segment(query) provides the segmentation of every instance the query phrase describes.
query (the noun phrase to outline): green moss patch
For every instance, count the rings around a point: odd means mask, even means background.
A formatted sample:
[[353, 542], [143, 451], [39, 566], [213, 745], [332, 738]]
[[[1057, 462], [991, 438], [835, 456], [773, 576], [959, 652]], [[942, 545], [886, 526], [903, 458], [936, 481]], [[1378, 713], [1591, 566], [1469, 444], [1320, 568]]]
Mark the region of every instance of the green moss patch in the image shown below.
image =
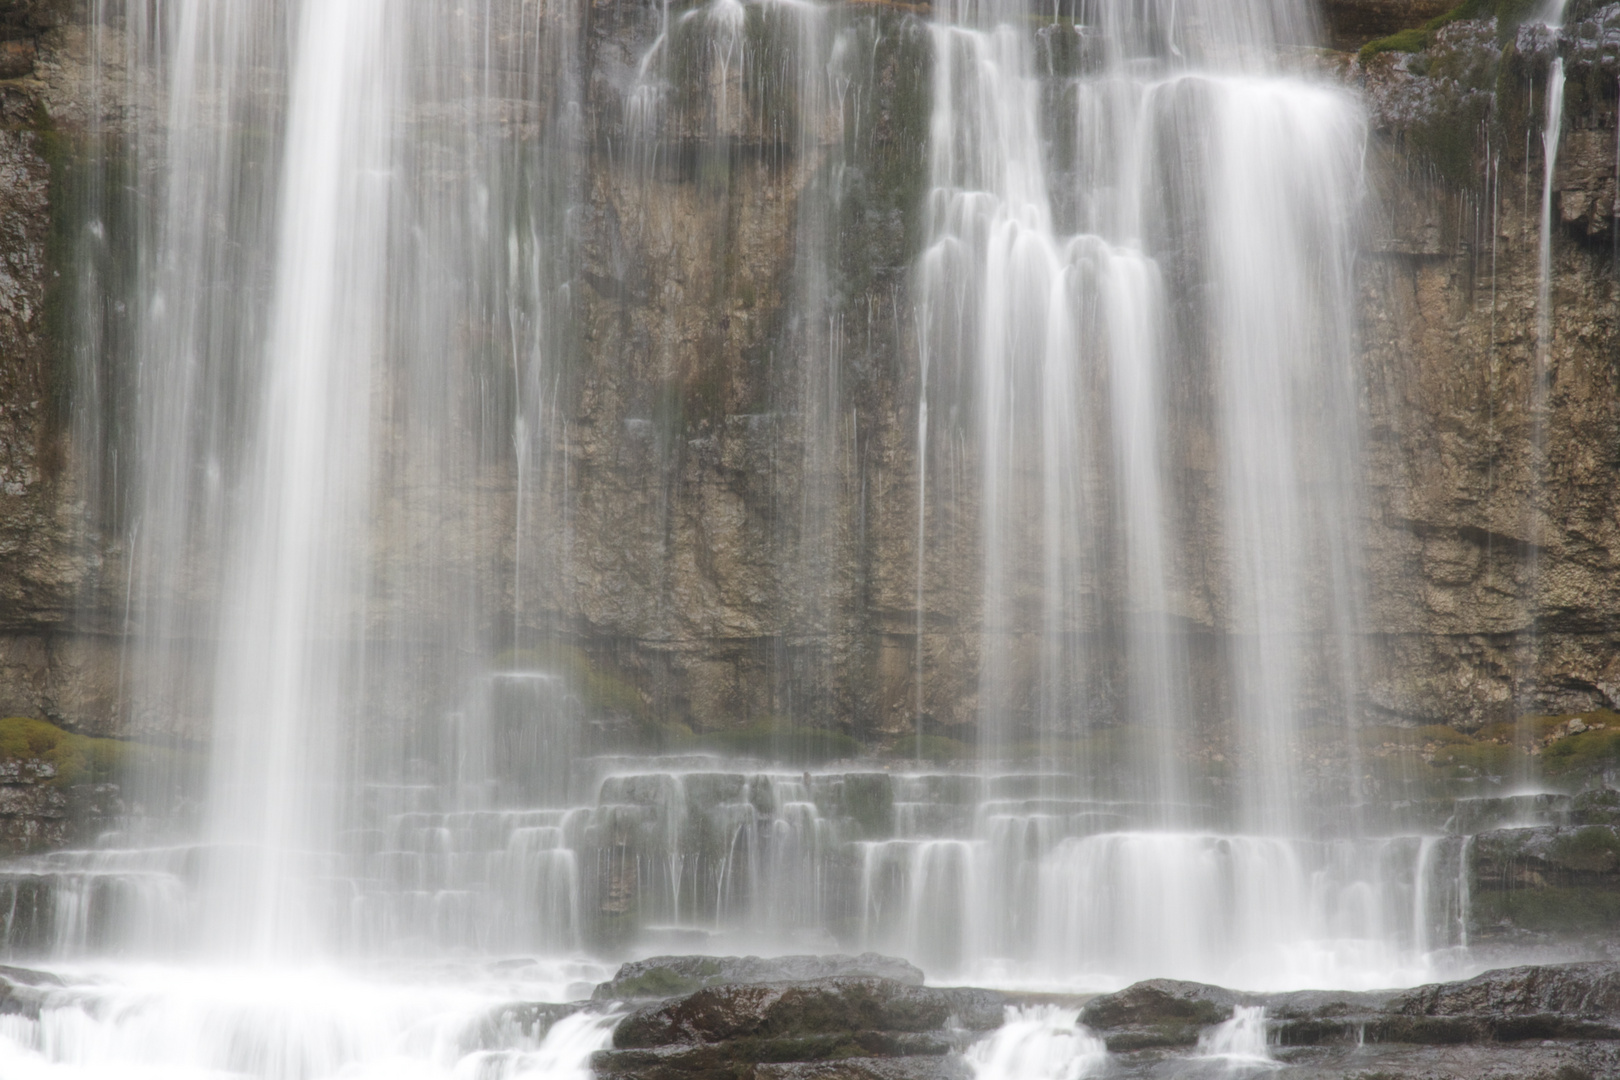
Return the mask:
[[1466, 19], [1497, 19], [1499, 36], [1505, 39], [1536, 10], [1539, 0], [1465, 0], [1457, 7], [1414, 28], [1409, 28], [1369, 42], [1361, 48], [1358, 55], [1363, 64], [1380, 53], [1391, 52], [1417, 53], [1427, 49], [1435, 32], [1449, 23]]
[[1469, 733], [1438, 724], [1414, 729], [1383, 725], [1364, 728], [1359, 736], [1370, 767], [1390, 782], [1446, 785], [1450, 782], [1538, 776], [1566, 790], [1578, 790], [1606, 770], [1620, 766], [1620, 715], [1605, 709], [1581, 713], [1526, 717], [1489, 724]]
[[11, 761], [36, 760], [46, 762], [55, 767], [56, 775], [46, 783], [56, 786], [67, 786], [81, 783], [101, 783], [114, 781], [124, 766], [129, 744], [114, 739], [98, 738], [75, 734], [43, 720], [23, 717], [0, 718], [0, 760]]
[[1620, 924], [1620, 893], [1600, 887], [1563, 886], [1478, 891], [1471, 899], [1471, 918], [1477, 927], [1486, 928], [1503, 922], [1524, 930], [1555, 933], [1613, 932], [1614, 927]]

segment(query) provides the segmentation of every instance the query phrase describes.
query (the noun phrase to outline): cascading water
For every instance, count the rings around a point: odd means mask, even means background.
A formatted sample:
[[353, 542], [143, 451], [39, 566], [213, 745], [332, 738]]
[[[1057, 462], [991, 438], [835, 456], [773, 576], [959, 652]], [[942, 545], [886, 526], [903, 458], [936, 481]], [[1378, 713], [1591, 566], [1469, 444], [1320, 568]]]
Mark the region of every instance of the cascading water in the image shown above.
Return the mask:
[[[1304, 0], [1066, 3], [1054, 19], [996, 0], [939, 4], [931, 18], [785, 0], [614, 11], [512, 0], [406, 12], [397, 0], [132, 3], [106, 46], [132, 71], [128, 149], [139, 182], [97, 197], [131, 200], [126, 426], [80, 436], [134, 457], [119, 500], [131, 566], [128, 729], [137, 735], [205, 735], [130, 781], [136, 807], [96, 848], [19, 860], [0, 880], [10, 950], [62, 970], [38, 1020], [6, 1019], [0, 1052], [44, 1076], [58, 1063], [92, 1076], [139, 1043], [152, 1069], [294, 1077], [425, 1062], [423, 1076], [503, 1053], [485, 1076], [581, 1070], [612, 1018], [561, 1020], [544, 1043], [466, 1041], [502, 1001], [576, 997], [620, 955], [661, 951], [883, 950], [916, 960], [932, 978], [1092, 991], [1159, 975], [1258, 987], [1407, 983], [1430, 975], [1466, 929], [1465, 842], [1428, 821], [1379, 818], [1363, 803], [1350, 735], [1360, 600], [1352, 291], [1365, 126], [1355, 95], [1304, 68], [1314, 25]], [[721, 456], [792, 585], [745, 564], [719, 590], [769, 595], [792, 630], [770, 645], [774, 731], [745, 758], [647, 751], [656, 738], [600, 706], [625, 696], [572, 642], [623, 625], [615, 589], [574, 611], [564, 601], [591, 568], [647, 591], [680, 617], [648, 637], [678, 650], [692, 621], [755, 664], [756, 622], [690, 614], [678, 570], [721, 554], [670, 549], [691, 458]], [[951, 764], [784, 764], [794, 738], [840, 718], [841, 669], [889, 661], [829, 650], [819, 632], [847, 623], [882, 638], [888, 596], [917, 649], [905, 682], [919, 757], [925, 745], [932, 604], [973, 597], [979, 747]], [[1082, 1074], [1101, 1052], [1066, 1014], [1035, 1010], [974, 1052], [979, 1075]], [[915, 472], [907, 473], [848, 401], [878, 357], [914, 369]], [[848, 572], [879, 504], [910, 478], [915, 581]], [[786, 281], [740, 281], [730, 240], [752, 220], [794, 238]], [[328, 1027], [255, 996], [330, 976], [347, 1003]], [[862, 294], [842, 278], [865, 231], [903, 239], [884, 282]], [[622, 506], [577, 498], [577, 475], [614, 466], [637, 477]], [[755, 384], [717, 389], [690, 356], [738, 354]], [[746, 480], [713, 431], [765, 448], [772, 476]], [[884, 169], [918, 178], [891, 217], [871, 208]], [[923, 142], [894, 139], [901, 92], [912, 78]], [[714, 247], [715, 280], [687, 281], [673, 253]], [[612, 552], [576, 540], [586, 515], [624, 542]], [[617, 395], [624, 414], [597, 425], [579, 401]], [[978, 580], [940, 583], [965, 550]], [[511, 978], [495, 960], [539, 956]]]
[[993, 1035], [969, 1048], [964, 1056], [976, 1080], [1075, 1080], [1102, 1073], [1106, 1066], [1107, 1052], [1102, 1040], [1079, 1025], [1077, 1012], [1049, 1005], [1008, 1010], [1007, 1023]]

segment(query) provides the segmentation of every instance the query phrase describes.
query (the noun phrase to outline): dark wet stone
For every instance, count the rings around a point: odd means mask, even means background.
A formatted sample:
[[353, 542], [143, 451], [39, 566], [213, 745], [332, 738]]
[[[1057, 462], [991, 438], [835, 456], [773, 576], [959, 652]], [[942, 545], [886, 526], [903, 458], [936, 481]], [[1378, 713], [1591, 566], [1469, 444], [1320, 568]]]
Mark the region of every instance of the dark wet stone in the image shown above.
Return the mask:
[[[758, 1065], [787, 1065], [881, 1059], [926, 1061], [944, 1059], [954, 1047], [941, 1033], [844, 1032], [783, 1037], [743, 1037], [718, 1042], [603, 1051], [593, 1055], [592, 1066], [598, 1080], [617, 1077], [638, 1080], [687, 1080], [694, 1077], [747, 1077]], [[918, 1075], [934, 1075], [919, 1066]]]
[[1469, 835], [1511, 827], [1530, 827], [1567, 824], [1571, 818], [1572, 800], [1569, 795], [1550, 793], [1525, 795], [1486, 797], [1457, 800], [1452, 818], [1448, 823], [1448, 831], [1458, 835]]
[[1582, 792], [1574, 797], [1571, 814], [1572, 823], [1578, 825], [1620, 825], [1620, 791], [1607, 788], [1601, 788]]
[[598, 985], [592, 997], [598, 1000], [617, 1000], [670, 997], [721, 984], [804, 981], [838, 977], [882, 978], [913, 985], [922, 985], [923, 972], [907, 961], [870, 952], [859, 955], [804, 955], [769, 958], [751, 957], [661, 956], [623, 964], [612, 980]]
[[762, 1065], [754, 1071], [755, 1080], [969, 1080], [974, 1073], [961, 1056], [953, 1054], [944, 1056], [897, 1058], [851, 1058], [837, 1061], [776, 1064]]
[[26, 986], [61, 987], [67, 985], [60, 977], [52, 973], [23, 967], [0, 965], [0, 980]]
[[1491, 971], [1466, 981], [1423, 986], [1392, 998], [1385, 1010], [1387, 1016], [1369, 1027], [1368, 1038], [1382, 1042], [1459, 1043], [1492, 1040], [1504, 1042], [1531, 1040], [1620, 1040], [1620, 963], [1586, 963], [1519, 967]]
[[859, 1031], [926, 1032], [943, 1030], [947, 1025], [973, 1030], [989, 1030], [1003, 1023], [1008, 996], [993, 991], [923, 987], [885, 979], [839, 978], [800, 983], [732, 984], [708, 987], [678, 999], [639, 1009], [624, 1020], [615, 1031], [614, 1046], [621, 1049], [713, 1042], [746, 1037], [766, 1038]]
[[1251, 994], [1195, 983], [1153, 979], [1091, 1001], [1081, 1017], [1117, 1053], [1193, 1046], [1204, 1029], [1229, 1017], [1235, 1005], [1265, 1005], [1274, 1043], [1290, 1048], [1394, 1044], [1454, 1046], [1552, 1041], [1620, 1041], [1620, 963], [1590, 963], [1523, 967], [1488, 972], [1470, 980], [1426, 986], [1406, 991], [1345, 992], [1307, 991], [1278, 994]]
[[1155, 979], [1134, 984], [1116, 993], [1095, 998], [1082, 1009], [1081, 1021], [1102, 1036], [1111, 1052], [1195, 1045], [1203, 1028], [1229, 1018], [1235, 1005], [1249, 1002], [1246, 995], [1212, 985], [1165, 979]]
[[1554, 1043], [1550, 1044], [1495, 1044], [1440, 1046], [1387, 1045], [1355, 1045], [1275, 1050], [1278, 1067], [1239, 1068], [1219, 1059], [1199, 1059], [1153, 1051], [1117, 1055], [1109, 1062], [1108, 1080], [1232, 1080], [1238, 1078], [1276, 1077], [1280, 1080], [1609, 1080], [1620, 1075], [1620, 1043]]
[[19, 1015], [37, 1021], [46, 996], [53, 990], [66, 984], [54, 974], [21, 967], [0, 965], [0, 1015]]

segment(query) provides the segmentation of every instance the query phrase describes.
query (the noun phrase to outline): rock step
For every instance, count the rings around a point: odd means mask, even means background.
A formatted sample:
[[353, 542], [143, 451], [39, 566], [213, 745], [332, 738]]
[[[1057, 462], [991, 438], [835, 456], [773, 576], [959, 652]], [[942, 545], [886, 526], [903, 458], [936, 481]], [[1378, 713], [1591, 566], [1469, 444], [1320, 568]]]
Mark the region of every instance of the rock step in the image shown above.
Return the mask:
[[1001, 992], [969, 988], [933, 988], [879, 978], [841, 977], [804, 982], [724, 985], [704, 988], [686, 996], [639, 1009], [625, 1018], [615, 1031], [614, 1049], [631, 1049], [716, 1042], [742, 1038], [781, 1038], [859, 1032], [918, 1033], [942, 1031], [948, 1026], [969, 1031], [992, 1030], [1004, 1022], [1006, 1006], [1014, 999]]
[[1466, 981], [1428, 985], [1405, 991], [1341, 992], [1308, 991], [1278, 994], [1244, 993], [1210, 985], [1170, 980], [1150, 980], [1093, 1000], [1083, 1009], [1080, 1020], [1103, 1037], [1111, 1052], [1122, 1053], [1148, 1049], [1195, 1046], [1205, 1028], [1230, 1017], [1235, 1006], [1264, 1006], [1274, 1041], [1282, 1047], [1383, 1044], [1447, 1045], [1555, 1040], [1620, 1041], [1620, 963], [1598, 962], [1492, 970]]

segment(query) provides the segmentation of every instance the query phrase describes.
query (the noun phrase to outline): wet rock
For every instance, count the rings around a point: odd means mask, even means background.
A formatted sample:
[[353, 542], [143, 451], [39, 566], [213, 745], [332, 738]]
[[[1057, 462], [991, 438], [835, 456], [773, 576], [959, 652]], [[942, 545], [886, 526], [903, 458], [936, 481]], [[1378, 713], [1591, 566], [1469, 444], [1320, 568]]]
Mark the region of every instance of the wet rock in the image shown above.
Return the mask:
[[1620, 825], [1620, 791], [1607, 788], [1602, 788], [1582, 792], [1574, 797], [1571, 810], [1571, 823], [1578, 825]]
[[1620, 1046], [1606, 1043], [1420, 1046], [1404, 1045], [1352, 1045], [1275, 1051], [1279, 1069], [1235, 1070], [1223, 1062], [1190, 1063], [1186, 1060], [1128, 1063], [1111, 1075], [1123, 1078], [1190, 1080], [1205, 1077], [1277, 1075], [1294, 1080], [1593, 1080], [1615, 1076], [1620, 1068]]
[[1009, 997], [998, 992], [968, 988], [953, 989], [918, 986], [887, 979], [839, 978], [800, 983], [738, 984], [708, 987], [687, 996], [636, 1011], [619, 1024], [613, 1043], [618, 1050], [720, 1041], [745, 1037], [780, 1037], [863, 1031], [915, 1033], [944, 1030], [948, 1025], [969, 1030], [988, 1030], [1001, 1024]]
[[[1154, 979], [1090, 1001], [1080, 1020], [1105, 1039], [1111, 1052], [1110, 1077], [1179, 1078], [1232, 1075], [1231, 1063], [1199, 1056], [1192, 1048], [1210, 1027], [1230, 1018], [1236, 1005], [1264, 1006], [1275, 1063], [1297, 1078], [1379, 1077], [1383, 1080], [1472, 1080], [1479, 1077], [1578, 1080], [1620, 1075], [1620, 963], [1590, 963], [1502, 969], [1469, 980], [1401, 990], [1250, 993], [1199, 983]], [[961, 1052], [1005, 1019], [1007, 1005], [1026, 999], [982, 990], [928, 988], [879, 979], [837, 978], [802, 982], [713, 986], [630, 1014], [615, 1033], [614, 1049], [596, 1054], [592, 1064], [601, 1080], [690, 1080], [700, 1076], [746, 1080], [964, 1080], [972, 1071]]]
[[1094, 999], [1082, 1010], [1081, 1021], [1102, 1035], [1110, 1050], [1116, 1052], [1149, 1048], [1195, 1045], [1202, 1029], [1231, 1017], [1233, 1005], [1249, 1002], [1247, 996], [1218, 986], [1167, 979], [1157, 979], [1134, 984], [1121, 991]]
[[61, 979], [53, 974], [15, 966], [0, 965], [0, 1015], [18, 1015], [33, 1019], [38, 1019], [41, 1006], [47, 994], [54, 989], [64, 985]]
[[1234, 1005], [1264, 1006], [1272, 1043], [1282, 1048], [1360, 1047], [1375, 1043], [1438, 1047], [1542, 1041], [1583, 1042], [1620, 1040], [1620, 963], [1593, 963], [1521, 967], [1492, 971], [1466, 981], [1429, 985], [1406, 991], [1307, 991], [1277, 994], [1244, 993], [1204, 984], [1159, 980], [1135, 984], [1118, 993], [1096, 999], [1082, 1012], [1082, 1021], [1103, 1037], [1112, 1053], [1159, 1051], [1194, 1046], [1205, 1029], [1230, 1017]]
[[946, 1058], [954, 1047], [942, 1034], [851, 1031], [789, 1037], [746, 1037], [697, 1044], [603, 1051], [593, 1056], [593, 1068], [599, 1078], [633, 1077], [637, 1080], [672, 1080], [676, 1078], [732, 1075], [747, 1076], [750, 1069], [763, 1064], [786, 1066], [844, 1062], [850, 1060], [920, 1060], [926, 1063], [916, 1071], [929, 1076], [929, 1065]]
[[1572, 799], [1567, 795], [1548, 793], [1494, 797], [1458, 800], [1453, 817], [1447, 824], [1448, 832], [1459, 835], [1470, 835], [1511, 826], [1532, 826], [1565, 824], [1570, 820]]
[[1473, 930], [1481, 939], [1529, 940], [1611, 933], [1620, 918], [1620, 827], [1612, 825], [1585, 825], [1496, 830], [1478, 835], [1472, 845], [1471, 921]]
[[[925, 987], [911, 981], [879, 978], [843, 977], [794, 982], [738, 983], [711, 986], [633, 1012], [615, 1029], [613, 1049], [597, 1053], [592, 1063], [598, 1077], [661, 1080], [696, 1077], [796, 1077], [840, 1080], [953, 1078], [963, 1075], [958, 1050], [978, 1034], [998, 1027], [1005, 1019], [1009, 996], [994, 991]], [[829, 966], [848, 967], [853, 963], [887, 958], [828, 957]], [[800, 956], [788, 966], [818, 969]], [[762, 972], [765, 968], [740, 963], [736, 970]]]
[[1485, 1017], [1502, 1020], [1556, 1014], [1572, 1021], [1620, 1021], [1620, 964], [1606, 962], [1519, 967], [1489, 971], [1467, 981], [1425, 985], [1391, 999], [1385, 1011], [1406, 1016], [1456, 1017], [1461, 1016]]
[[911, 985], [922, 985], [924, 972], [906, 961], [870, 952], [858, 956], [836, 955], [803, 955], [771, 958], [747, 957], [663, 956], [623, 964], [612, 980], [598, 985], [592, 995], [595, 1000], [612, 1000], [671, 997], [713, 985], [802, 981], [837, 977], [881, 978]]
[[829, 1062], [766, 1064], [759, 1066], [754, 1073], [755, 1080], [968, 1080], [974, 1073], [959, 1055], [937, 1057], [883, 1058], [852, 1058]]

